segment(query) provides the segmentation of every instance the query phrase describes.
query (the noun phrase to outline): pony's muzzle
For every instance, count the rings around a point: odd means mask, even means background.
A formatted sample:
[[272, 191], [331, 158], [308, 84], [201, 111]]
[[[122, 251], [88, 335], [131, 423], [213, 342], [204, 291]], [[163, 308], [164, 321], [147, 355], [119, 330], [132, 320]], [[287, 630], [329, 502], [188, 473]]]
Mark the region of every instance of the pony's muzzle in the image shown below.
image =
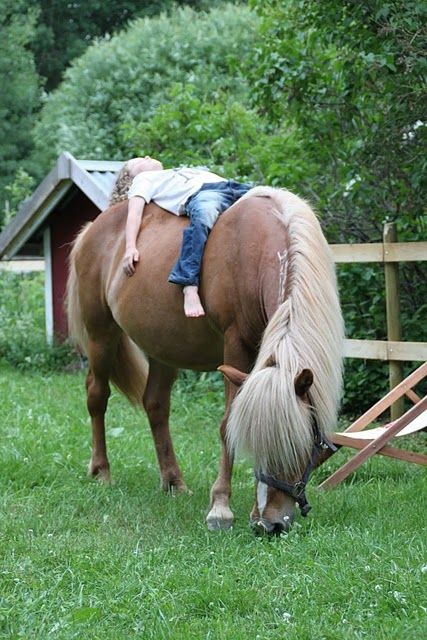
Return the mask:
[[292, 525], [294, 519], [293, 516], [286, 515], [281, 518], [276, 518], [272, 520], [269, 520], [265, 518], [252, 518], [250, 524], [252, 529], [256, 535], [263, 536], [278, 536], [289, 531]]

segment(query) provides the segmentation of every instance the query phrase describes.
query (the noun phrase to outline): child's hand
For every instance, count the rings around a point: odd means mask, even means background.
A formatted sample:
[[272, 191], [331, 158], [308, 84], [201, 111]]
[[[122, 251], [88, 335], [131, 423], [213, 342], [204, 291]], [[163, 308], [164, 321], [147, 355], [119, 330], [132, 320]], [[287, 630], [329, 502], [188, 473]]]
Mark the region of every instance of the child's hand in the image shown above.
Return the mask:
[[139, 262], [139, 252], [135, 247], [134, 249], [130, 249], [126, 251], [125, 256], [123, 262], [123, 269], [126, 275], [130, 277], [135, 273], [136, 263]]

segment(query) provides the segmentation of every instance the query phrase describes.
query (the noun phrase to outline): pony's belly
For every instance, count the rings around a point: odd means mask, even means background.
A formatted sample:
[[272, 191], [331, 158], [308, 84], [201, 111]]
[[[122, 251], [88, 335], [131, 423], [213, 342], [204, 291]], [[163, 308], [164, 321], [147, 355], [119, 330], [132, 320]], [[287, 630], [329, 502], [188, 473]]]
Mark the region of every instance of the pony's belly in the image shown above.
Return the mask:
[[128, 320], [124, 323], [118, 322], [122, 328], [141, 349], [150, 357], [169, 366], [176, 368], [184, 368], [204, 371], [215, 370], [223, 361], [223, 338], [211, 329], [206, 319], [187, 319], [180, 323], [154, 324], [141, 321], [134, 324]]
[[150, 260], [150, 254], [147, 250], [142, 256], [135, 275], [131, 278], [124, 277], [121, 268], [116, 271], [107, 288], [107, 304], [116, 322], [121, 328], [146, 354], [159, 361], [172, 367], [202, 370], [212, 370], [223, 363], [223, 337], [220, 331], [214, 329], [207, 317], [195, 318], [188, 318], [184, 316], [182, 288], [167, 282], [167, 272], [156, 272], [154, 258]]

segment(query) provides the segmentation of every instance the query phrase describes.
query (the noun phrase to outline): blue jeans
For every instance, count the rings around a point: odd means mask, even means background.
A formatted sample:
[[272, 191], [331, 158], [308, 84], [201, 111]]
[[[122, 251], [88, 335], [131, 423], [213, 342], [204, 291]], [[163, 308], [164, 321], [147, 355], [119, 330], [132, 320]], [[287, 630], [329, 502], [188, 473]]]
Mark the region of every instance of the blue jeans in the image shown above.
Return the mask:
[[202, 185], [201, 189], [192, 195], [187, 201], [184, 208], [186, 214], [190, 219], [190, 223], [183, 233], [183, 240], [180, 255], [169, 276], [168, 281], [172, 283], [184, 286], [194, 285], [198, 286], [202, 260], [205, 246], [209, 233], [220, 214], [234, 203], [250, 189], [250, 185], [231, 180], [215, 183], [207, 183]]

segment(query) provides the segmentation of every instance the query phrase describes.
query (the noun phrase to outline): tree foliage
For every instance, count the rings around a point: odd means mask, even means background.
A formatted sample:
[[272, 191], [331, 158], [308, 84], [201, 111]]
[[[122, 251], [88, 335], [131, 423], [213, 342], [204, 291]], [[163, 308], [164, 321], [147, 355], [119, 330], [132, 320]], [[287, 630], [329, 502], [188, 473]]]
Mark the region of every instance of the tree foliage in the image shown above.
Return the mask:
[[69, 65], [72, 60], [82, 55], [86, 49], [95, 39], [114, 32], [126, 25], [128, 21], [138, 16], [152, 16], [170, 8], [174, 4], [193, 5], [197, 8], [202, 8], [208, 3], [194, 0], [144, 0], [140, 3], [129, 0], [111, 0], [107, 1], [97, 0], [39, 0], [35, 3], [30, 0], [27, 4], [38, 4], [40, 11], [40, 16], [38, 22], [38, 36], [32, 45], [39, 74], [46, 79], [46, 88], [50, 91], [58, 85], [64, 71]]
[[422, 190], [426, 159], [425, 92], [426, 4], [415, 0], [370, 0], [366, 2], [327, 0], [321, 3], [309, 0], [253, 2], [263, 17], [263, 38], [253, 66], [252, 76], [255, 84], [257, 105], [273, 122], [287, 118], [299, 127], [307, 145], [306, 154], [314, 158], [319, 168], [315, 188], [331, 236], [337, 240], [373, 240], [380, 238], [382, 222], [386, 217], [399, 220], [401, 235], [407, 234], [412, 238], [421, 232], [421, 215], [424, 206]]
[[249, 49], [256, 35], [257, 19], [247, 8], [227, 5], [206, 13], [198, 13], [187, 7], [149, 19], [139, 19], [132, 23], [126, 31], [112, 37], [107, 37], [91, 46], [68, 70], [60, 87], [49, 95], [35, 130], [37, 160], [44, 168], [54, 161], [60, 152], [65, 149], [77, 156], [89, 158], [123, 158], [132, 154], [132, 143], [124, 141], [122, 126], [136, 124], [150, 119], [157, 107], [167, 101], [171, 86], [177, 82], [190, 82], [203, 100], [213, 100], [221, 90], [243, 100], [248, 91], [247, 85], [236, 63]]
[[31, 149], [31, 137], [41, 92], [38, 76], [35, 68], [34, 57], [28, 47], [35, 36], [35, 26], [37, 19], [37, 10], [26, 8], [26, 3], [20, 0], [11, 4], [3, 0], [0, 3], [0, 81], [2, 89], [0, 95], [0, 195], [2, 200], [0, 209], [4, 209], [5, 187], [9, 182], [22, 161], [27, 157]]
[[24, 176], [24, 168], [16, 172], [23, 159], [26, 170], [40, 178], [47, 168], [41, 156], [33, 154], [32, 161], [27, 161], [33, 149], [33, 128], [35, 119], [41, 105], [41, 87], [51, 92], [60, 82], [65, 69], [93, 43], [106, 34], [112, 34], [137, 16], [151, 16], [170, 9], [176, 5], [193, 5], [200, 11], [209, 7], [222, 4], [224, 0], [146, 0], [137, 3], [128, 1], [111, 0], [107, 3], [96, 0], [75, 1], [59, 0], [18, 0], [14, 3], [0, 0], [0, 82], [5, 89], [0, 96], [0, 224], [14, 213], [16, 194], [28, 195], [26, 188], [30, 182]]
[[[257, 112], [228, 92], [218, 91], [209, 102], [202, 97], [194, 85], [177, 83], [172, 85], [164, 101], [158, 105], [150, 118], [136, 123], [130, 123], [123, 128], [125, 137], [132, 149], [132, 155], [149, 153], [162, 159], [165, 166], [176, 166], [181, 164], [206, 165], [221, 174], [243, 181], [284, 186], [296, 191], [306, 174], [307, 166], [297, 161], [301, 154], [302, 141], [293, 128], [268, 127]], [[286, 182], [282, 181], [286, 174]]]

